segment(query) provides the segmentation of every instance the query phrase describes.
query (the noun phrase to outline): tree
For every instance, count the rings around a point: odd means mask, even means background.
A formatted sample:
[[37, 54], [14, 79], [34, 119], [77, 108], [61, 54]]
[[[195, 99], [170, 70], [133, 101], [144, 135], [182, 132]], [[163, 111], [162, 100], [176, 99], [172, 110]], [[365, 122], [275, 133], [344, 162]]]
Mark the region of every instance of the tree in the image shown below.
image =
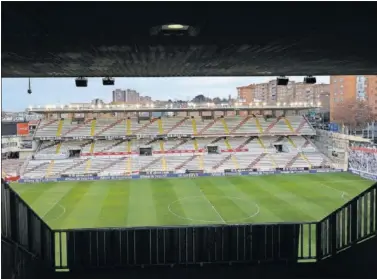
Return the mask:
[[358, 100], [355, 101], [351, 100], [347, 100], [337, 104], [333, 114], [331, 118], [336, 122], [348, 126], [352, 130], [361, 129], [365, 127], [367, 123], [372, 121], [377, 118], [372, 112], [372, 110], [366, 101], [362, 101]]
[[197, 103], [201, 103], [208, 102], [208, 98], [207, 98], [203, 95], [202, 94], [195, 96], [192, 100], [192, 102]]
[[213, 100], [213, 103], [218, 104], [220, 104], [222, 102], [220, 98], [219, 97], [215, 97]]

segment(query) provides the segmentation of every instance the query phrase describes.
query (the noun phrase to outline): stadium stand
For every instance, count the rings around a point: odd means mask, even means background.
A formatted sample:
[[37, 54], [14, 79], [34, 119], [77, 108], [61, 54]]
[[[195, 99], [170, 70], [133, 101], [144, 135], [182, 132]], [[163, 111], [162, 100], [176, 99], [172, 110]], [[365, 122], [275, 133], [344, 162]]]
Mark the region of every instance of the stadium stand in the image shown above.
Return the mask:
[[[179, 117], [159, 119], [155, 118], [148, 121], [139, 121], [135, 118], [125, 119], [89, 119], [82, 123], [73, 122], [68, 119], [62, 121], [61, 135], [64, 136], [76, 137], [91, 136], [92, 126], [95, 121], [95, 131], [93, 135], [109, 136], [136, 135], [156, 135], [160, 134], [181, 135], [189, 135], [196, 134], [200, 135], [255, 134], [281, 134], [300, 133], [304, 135], [315, 135], [315, 132], [305, 118], [301, 116], [291, 116], [266, 119], [260, 116], [248, 116], [244, 117], [221, 117], [210, 120], [202, 120], [198, 118]], [[53, 137], [57, 136], [60, 121], [56, 120], [43, 120], [40, 124], [36, 133], [35, 137]]]
[[364, 173], [375, 174], [377, 173], [377, 150], [373, 148], [359, 148], [355, 147], [357, 148], [351, 148], [350, 147], [348, 160], [350, 169]]
[[[319, 152], [309, 138], [316, 133], [303, 116], [293, 116], [270, 118], [260, 116], [250, 115], [242, 116], [218, 117], [210, 120], [197, 117], [173, 117], [153, 118], [149, 120], [139, 121], [135, 118], [107, 119], [90, 119], [74, 122], [68, 119], [64, 120], [42, 120], [34, 137], [43, 139], [35, 155], [34, 160], [30, 160], [24, 170], [23, 177], [54, 177], [64, 175], [82, 175], [87, 174], [110, 175], [120, 175], [144, 172], [180, 172], [191, 171], [222, 172], [228, 169], [243, 169], [272, 170], [278, 168], [288, 169], [295, 168], [312, 168], [327, 167], [331, 165], [327, 158]], [[112, 137], [137, 136], [133, 139], [117, 139], [95, 138], [99, 136]], [[43, 140], [47, 137], [55, 138], [55, 141]], [[143, 149], [148, 154], [140, 154]], [[156, 138], [160, 134], [163, 138]]]
[[12, 176], [16, 176], [19, 174], [19, 170], [24, 163], [26, 161], [22, 159], [8, 159], [2, 161], [2, 172], [6, 175]]

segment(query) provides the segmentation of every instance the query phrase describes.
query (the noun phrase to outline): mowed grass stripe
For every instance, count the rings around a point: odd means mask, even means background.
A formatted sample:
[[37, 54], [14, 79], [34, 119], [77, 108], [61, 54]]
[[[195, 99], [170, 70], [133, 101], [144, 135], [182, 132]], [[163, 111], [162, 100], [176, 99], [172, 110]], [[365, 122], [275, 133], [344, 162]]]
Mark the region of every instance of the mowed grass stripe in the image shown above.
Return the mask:
[[109, 189], [106, 197], [103, 201], [101, 205], [101, 210], [97, 219], [96, 224], [97, 227], [116, 227], [120, 224], [127, 224], [129, 203], [130, 193], [130, 186], [129, 181], [115, 181], [111, 183], [105, 183], [102, 187], [108, 187]]
[[[15, 184], [11, 185], [40, 216], [45, 215], [44, 218], [50, 226], [57, 229], [95, 227], [119, 227], [203, 224], [221, 224], [221, 218], [231, 223], [231, 219], [255, 212], [250, 204], [255, 202], [259, 205], [260, 213], [253, 218], [234, 222], [242, 223], [297, 222], [301, 221], [306, 222], [319, 220], [374, 183], [348, 173], [333, 173], [331, 174], [307, 174], [230, 177], [210, 177], [196, 178], [111, 181], [69, 182], [29, 184]], [[169, 212], [168, 207], [170, 203], [174, 211], [179, 217]], [[226, 200], [229, 196], [242, 198], [246, 201], [232, 199]], [[342, 192], [347, 192], [346, 199], [342, 200], [341, 196]], [[212, 203], [216, 210], [212, 209]], [[220, 213], [220, 219], [216, 211]]]
[[[344, 203], [339, 193], [333, 192], [327, 195], [323, 195], [324, 191], [321, 191], [322, 185], [315, 185], [311, 187], [307, 187], [306, 185], [310, 184], [310, 177], [305, 177], [300, 180], [294, 179], [288, 177], [280, 176], [280, 180], [284, 187], [285, 191], [287, 191], [292, 199], [290, 200], [299, 200], [302, 207], [301, 210], [302, 210], [313, 217], [312, 220], [315, 221], [318, 216], [325, 217], [330, 211], [334, 210], [338, 207]], [[326, 201], [330, 202], [332, 205], [326, 206]], [[314, 190], [317, 186], [319, 189]]]
[[[86, 194], [90, 187], [90, 183], [82, 183], [76, 182], [78, 183], [73, 183], [71, 188], [52, 210], [47, 214], [44, 218], [49, 226], [54, 229], [61, 229], [66, 227], [66, 222], [69, 227], [69, 220], [66, 220], [75, 208], [72, 204], [80, 204], [83, 197]], [[59, 185], [55, 184], [55, 188]], [[66, 188], [69, 189], [69, 187]]]
[[153, 193], [151, 187], [153, 187], [153, 182], [150, 180], [129, 180], [130, 188], [130, 194], [128, 210], [128, 216], [126, 225], [131, 227], [150, 226], [155, 226], [160, 225], [157, 220], [155, 204], [153, 198]]
[[[260, 210], [259, 214], [255, 216], [251, 219], [245, 220], [246, 222], [251, 223], [278, 222], [283, 222], [284, 220], [278, 215], [273, 211], [270, 208], [269, 200], [271, 196], [265, 192], [260, 190], [257, 184], [253, 180], [248, 177], [231, 177], [226, 180], [228, 185], [232, 185], [246, 198], [255, 203], [259, 206]], [[224, 187], [228, 187], [225, 184]]]
[[110, 187], [106, 187], [103, 183], [88, 182], [84, 182], [90, 185], [88, 189], [81, 198], [78, 204], [71, 203], [71, 206], [75, 208], [71, 212], [64, 220], [63, 226], [71, 228], [92, 228], [96, 226], [96, 222], [102, 208], [102, 202], [106, 197]]
[[40, 197], [43, 192], [48, 190], [54, 187], [56, 187], [56, 183], [51, 183], [31, 184], [22, 184], [15, 183], [11, 184], [11, 186], [21, 197], [27, 201], [30, 206], [34, 201]]
[[224, 223], [222, 215], [220, 217], [216, 209], [212, 208], [212, 204], [201, 190], [200, 185], [200, 179], [184, 179], [183, 182], [178, 185], [174, 186], [175, 191], [179, 197], [179, 200], [174, 202], [171, 206], [171, 210], [176, 213], [176, 208], [179, 203], [184, 214], [183, 217], [187, 218], [186, 220], [191, 224], [222, 224]]
[[331, 188], [326, 187], [325, 182], [320, 182], [324, 185], [318, 183], [311, 183], [307, 182], [304, 184], [297, 184], [295, 183], [296, 187], [300, 187], [300, 194], [307, 199], [311, 200], [317, 204], [324, 209], [318, 217], [320, 219], [326, 216], [333, 211], [345, 203], [348, 199], [342, 198], [342, 193], [338, 191]]
[[[266, 217], [279, 219], [278, 217], [271, 213], [268, 209], [263, 211], [261, 214], [261, 207], [258, 203], [254, 194], [253, 195], [252, 187], [249, 187], [247, 193], [236, 186], [241, 183], [246, 183], [242, 180], [234, 179], [237, 177], [228, 177], [225, 179], [218, 179], [214, 182], [218, 190], [222, 195], [227, 197], [235, 203], [236, 203], [239, 210], [238, 212], [234, 212], [233, 220], [235, 220], [230, 223], [251, 223], [256, 222], [256, 220], [262, 216], [259, 215], [264, 214], [265, 216], [261, 218], [266, 218]], [[245, 213], [240, 215], [240, 211]]]
[[[288, 182], [288, 184], [281, 175], [274, 177], [270, 177], [265, 183], [266, 187], [265, 188], [269, 193], [286, 204], [286, 206], [291, 205], [289, 209], [295, 212], [298, 212], [306, 217], [299, 221], [313, 221], [317, 220], [317, 217], [323, 215], [325, 211], [323, 207], [319, 205], [312, 199], [305, 198], [304, 193], [302, 189], [299, 185]], [[306, 180], [310, 179], [310, 176], [302, 179], [299, 183], [304, 184]], [[292, 219], [287, 221], [293, 221]]]
[[[220, 180], [218, 179], [205, 179], [207, 180], [200, 181], [199, 185], [203, 193], [216, 209], [224, 220], [228, 223], [233, 223], [242, 222], [250, 216], [250, 207], [246, 208], [247, 204], [244, 204], [244, 207], [239, 205], [245, 203], [241, 199], [233, 198], [238, 196], [238, 194], [227, 195], [223, 192], [219, 186]], [[227, 180], [227, 178], [223, 178], [223, 180]]]
[[279, 182], [278, 186], [273, 185], [278, 181], [272, 176], [267, 176], [265, 177], [255, 177], [251, 179], [250, 177], [245, 177], [246, 183], [239, 185], [240, 188], [247, 192], [252, 191], [256, 194], [258, 200], [258, 204], [261, 205], [261, 211], [263, 215], [264, 209], [267, 208], [275, 215], [279, 217], [279, 220], [266, 220], [266, 222], [278, 222], [307, 221], [312, 221], [314, 213], [308, 214], [305, 210], [306, 203], [301, 199], [295, 200], [297, 196], [291, 194], [284, 189], [284, 184]]
[[[26, 184], [28, 185], [16, 184], [15, 183], [10, 185], [36, 212], [39, 216], [43, 216], [48, 209], [48, 205], [45, 203], [41, 202], [41, 198], [45, 192], [48, 199], [48, 204], [54, 197], [53, 191], [54, 192], [56, 188], [56, 183], [35, 184]], [[68, 190], [73, 187], [70, 183]], [[22, 187], [24, 186], [28, 186], [28, 188]]]
[[36, 211], [38, 215], [47, 220], [49, 220], [48, 216], [47, 216], [50, 211], [57, 207], [61, 200], [72, 190], [73, 190], [76, 185], [77, 184], [73, 183], [68, 185], [61, 185], [57, 184], [49, 185], [46, 187], [42, 187], [38, 189], [39, 193], [38, 197], [32, 201], [27, 198], [31, 197], [27, 194], [25, 201]]
[[[153, 198], [155, 205], [157, 219], [159, 224], [175, 226], [178, 224], [190, 224], [190, 221], [183, 219], [181, 219], [174, 215], [168, 210], [168, 206], [173, 202], [181, 198], [174, 189], [177, 188], [185, 187], [185, 180], [181, 180], [178, 187], [173, 180], [163, 179], [158, 179], [152, 182], [151, 187]], [[174, 212], [181, 216], [185, 217], [185, 213], [180, 203], [174, 203]]]
[[[360, 193], [372, 185], [374, 182], [370, 180], [365, 179], [350, 173], [339, 173], [337, 177], [335, 178], [329, 174], [314, 174], [312, 178], [309, 183], [314, 184], [320, 182], [318, 185], [324, 184], [330, 187], [338, 190], [342, 192], [345, 192], [352, 196], [354, 196]], [[299, 178], [306, 177], [302, 173]], [[296, 176], [288, 176], [292, 178]]]

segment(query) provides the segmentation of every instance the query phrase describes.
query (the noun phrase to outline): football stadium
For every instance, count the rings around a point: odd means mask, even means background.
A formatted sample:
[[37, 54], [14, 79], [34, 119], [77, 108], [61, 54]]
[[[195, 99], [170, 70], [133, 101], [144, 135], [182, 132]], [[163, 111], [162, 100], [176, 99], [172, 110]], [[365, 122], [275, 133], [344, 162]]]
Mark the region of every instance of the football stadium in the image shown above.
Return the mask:
[[[28, 204], [54, 229], [113, 227], [145, 227], [152, 226], [292, 222], [305, 222], [318, 221], [352, 198], [372, 185], [371, 181], [332, 167], [330, 159], [320, 152], [310, 138], [316, 133], [304, 116], [268, 117], [260, 115], [238, 116], [216, 116], [210, 119], [216, 113], [214, 108], [207, 117], [194, 116], [184, 117], [134, 118], [104, 119], [98, 118], [68, 119], [64, 118], [42, 119], [37, 125], [34, 138], [39, 140], [39, 146], [30, 159], [23, 162], [21, 177], [13, 187]], [[108, 114], [117, 112], [108, 108]], [[4, 165], [4, 173], [10, 168]]]
[[[2, 3], [2, 63], [3, 93], [1, 133], [1, 238], [2, 278], [17, 279], [192, 278], [225, 278], [250, 276], [257, 279], [294, 278], [374, 278], [376, 273], [377, 229], [377, 154], [375, 122], [377, 113], [377, 58], [370, 30], [377, 29], [376, 6], [358, 3], [333, 5], [329, 3], [316, 4], [276, 3], [175, 3], [154, 1], [146, 3], [100, 3], [80, 5], [76, 3], [44, 2]], [[143, 81], [159, 79], [161, 87], [148, 84], [154, 91], [144, 90]], [[112, 101], [104, 101], [95, 94], [103, 96], [106, 89], [114, 95]], [[179, 78], [191, 79], [179, 87], [172, 87]], [[233, 86], [234, 78], [245, 78], [245, 83]], [[11, 102], [13, 107], [24, 106], [21, 113], [7, 107]], [[61, 80], [70, 80], [70, 86], [59, 86]], [[19, 97], [20, 88], [25, 89], [25, 99]], [[196, 88], [189, 86], [201, 77]], [[131, 79], [142, 88], [132, 87]], [[221, 81], [213, 85], [214, 77]]]
[[[194, 231], [208, 227], [216, 230], [226, 225], [246, 233], [246, 226], [254, 225], [277, 226], [277, 234], [297, 234], [297, 245], [294, 249], [298, 261], [315, 261], [318, 255], [316, 250], [318, 233], [316, 223], [327, 218], [341, 207], [361, 195], [360, 212], [366, 219], [360, 220], [359, 234], [364, 237], [371, 235], [376, 230], [375, 213], [375, 148], [361, 147], [370, 145], [366, 139], [314, 129], [303, 112], [311, 108], [309, 104], [291, 104], [287, 106], [248, 106], [226, 107], [204, 104], [199, 104], [188, 108], [128, 107], [113, 105], [93, 105], [89, 108], [66, 106], [29, 109], [37, 119], [21, 124], [26, 127], [30, 148], [35, 148], [26, 158], [3, 160], [3, 175], [15, 192], [54, 233], [50, 241], [54, 248], [55, 270], [68, 270], [69, 240], [76, 241], [76, 234], [87, 233], [92, 242], [92, 233], [103, 233], [104, 248], [110, 239], [105, 232], [120, 228], [126, 232], [126, 239], [130, 231], [157, 231], [162, 229], [179, 230], [189, 227], [193, 232], [184, 231], [185, 237], [194, 237]], [[344, 229], [351, 221], [347, 207], [338, 223]], [[346, 231], [338, 237], [346, 244], [350, 232]], [[284, 224], [299, 224], [292, 230], [279, 228]], [[7, 207], [12, 198], [4, 194]], [[161, 116], [153, 117], [154, 112], [159, 112]], [[335, 154], [332, 146], [338, 147]], [[328, 149], [328, 154], [319, 151]]]

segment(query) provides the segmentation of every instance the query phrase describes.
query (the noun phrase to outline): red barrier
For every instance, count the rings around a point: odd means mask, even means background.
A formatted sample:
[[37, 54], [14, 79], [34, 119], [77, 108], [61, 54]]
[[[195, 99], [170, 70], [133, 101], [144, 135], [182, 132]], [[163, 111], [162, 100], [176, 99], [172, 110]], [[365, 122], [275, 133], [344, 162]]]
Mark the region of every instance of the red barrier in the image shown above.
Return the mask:
[[[138, 155], [138, 153], [136, 152], [96, 152], [94, 153], [83, 153], [80, 155], [85, 156], [102, 156], [131, 155]], [[207, 151], [204, 149], [198, 149], [197, 151], [195, 150], [178, 150], [158, 151], [153, 151], [153, 154], [178, 154], [197, 153], [203, 153]], [[227, 150], [221, 150], [221, 152], [245, 152], [250, 151], [247, 149], [231, 149]]]
[[25, 136], [29, 135], [29, 127], [28, 123], [17, 123], [17, 135], [20, 136]]
[[369, 153], [377, 153], [377, 149], [374, 149], [362, 147], [351, 147], [351, 150], [360, 151], [366, 152]]
[[5, 181], [10, 182], [15, 182], [19, 180], [20, 178], [20, 176], [6, 176], [5, 179]]

